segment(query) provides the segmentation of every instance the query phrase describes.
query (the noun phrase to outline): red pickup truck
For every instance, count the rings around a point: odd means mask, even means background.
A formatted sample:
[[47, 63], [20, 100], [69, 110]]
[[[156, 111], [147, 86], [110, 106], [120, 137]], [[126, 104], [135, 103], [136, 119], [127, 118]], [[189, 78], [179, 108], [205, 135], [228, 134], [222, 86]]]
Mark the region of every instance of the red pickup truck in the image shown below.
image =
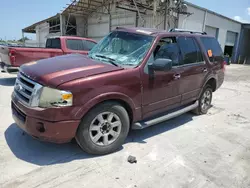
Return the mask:
[[87, 55], [89, 50], [90, 50], [95, 46], [96, 42], [93, 40], [85, 38], [68, 36], [60, 36], [62, 37], [58, 37], [48, 38], [46, 42], [46, 47], [44, 48], [34, 48], [20, 47], [16, 47], [0, 46], [0, 69], [1, 67], [4, 72], [12, 73], [14, 73], [18, 72], [20, 66], [26, 63], [39, 60], [67, 54], [76, 53]]

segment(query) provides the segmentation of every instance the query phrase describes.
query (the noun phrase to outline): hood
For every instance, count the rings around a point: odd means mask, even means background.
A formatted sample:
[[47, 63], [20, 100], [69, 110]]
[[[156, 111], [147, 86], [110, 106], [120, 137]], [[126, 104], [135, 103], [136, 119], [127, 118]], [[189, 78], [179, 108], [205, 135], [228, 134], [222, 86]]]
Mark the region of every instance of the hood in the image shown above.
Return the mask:
[[91, 76], [109, 72], [120, 70], [124, 68], [114, 66], [91, 59], [84, 55], [76, 54], [72, 54], [70, 55], [58, 56], [56, 57], [29, 63], [21, 66], [20, 71], [25, 75], [36, 82], [46, 86], [55, 87], [64, 83], [74, 80]]

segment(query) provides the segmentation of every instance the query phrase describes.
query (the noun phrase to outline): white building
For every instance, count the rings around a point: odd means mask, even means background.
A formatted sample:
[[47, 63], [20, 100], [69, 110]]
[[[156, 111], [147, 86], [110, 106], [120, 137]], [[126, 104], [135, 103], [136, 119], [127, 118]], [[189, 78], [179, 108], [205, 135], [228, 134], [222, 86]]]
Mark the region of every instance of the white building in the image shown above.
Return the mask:
[[237, 58], [236, 57], [237, 48], [240, 37], [242, 23], [214, 12], [198, 6], [187, 2], [185, 3], [189, 6], [187, 11], [191, 13], [193, 15], [188, 16], [182, 15], [179, 17], [179, 23], [178, 27], [181, 28], [195, 30], [200, 31], [204, 31], [209, 35], [215, 36], [218, 40], [225, 54], [228, 54], [234, 58], [231, 59], [235, 62]]
[[215, 36], [218, 40], [224, 52], [232, 57], [233, 62], [237, 62], [240, 56], [244, 56], [243, 60], [247, 54], [241, 54], [239, 43], [240, 45], [241, 33], [242, 23], [214, 12], [190, 3], [188, 2], [182, 2], [182, 6], [175, 4], [173, 0], [167, 0], [164, 2], [159, 4], [157, 11], [157, 16], [153, 19], [153, 7], [148, 5], [152, 4], [152, 0], [146, 0], [136, 1], [141, 3], [134, 4], [134, 0], [128, 0], [124, 1], [118, 0], [114, 1], [110, 0], [105, 1], [101, 0], [87, 1], [89, 0], [79, 0], [69, 5], [63, 12], [52, 17], [34, 24], [24, 29], [23, 32], [36, 33], [37, 46], [44, 46], [47, 38], [52, 35], [74, 35], [92, 38], [98, 41], [118, 26], [127, 27], [136, 27], [140, 26], [147, 27], [156, 27], [156, 28], [168, 30], [175, 27], [192, 30], [200, 31], [204, 31], [211, 35]]

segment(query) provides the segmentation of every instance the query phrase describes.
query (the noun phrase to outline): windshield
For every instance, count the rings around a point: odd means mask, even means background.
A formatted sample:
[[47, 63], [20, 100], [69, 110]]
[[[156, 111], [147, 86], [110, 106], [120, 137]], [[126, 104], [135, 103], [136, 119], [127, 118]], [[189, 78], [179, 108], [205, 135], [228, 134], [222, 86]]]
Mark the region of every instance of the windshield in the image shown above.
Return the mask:
[[89, 52], [89, 56], [90, 58], [99, 60], [105, 62], [114, 64], [118, 66], [135, 66], [139, 65], [145, 56], [149, 49], [153, 41], [153, 37], [140, 34], [131, 33], [118, 31], [115, 31], [111, 33], [101, 41]]

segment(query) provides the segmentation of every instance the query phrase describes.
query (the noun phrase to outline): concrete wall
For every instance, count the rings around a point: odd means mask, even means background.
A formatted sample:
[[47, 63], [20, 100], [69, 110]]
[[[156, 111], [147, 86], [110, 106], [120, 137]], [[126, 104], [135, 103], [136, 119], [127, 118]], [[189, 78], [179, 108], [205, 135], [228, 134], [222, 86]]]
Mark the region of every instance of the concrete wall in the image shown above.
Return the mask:
[[40, 47], [45, 47], [46, 40], [48, 35], [49, 35], [49, 23], [43, 23], [41, 24], [36, 26], [36, 36], [37, 46]]
[[49, 33], [46, 37], [46, 39], [50, 37], [52, 37], [61, 36], [61, 32], [56, 32], [58, 33]]
[[[88, 26], [87, 31], [88, 29], [88, 34], [87, 36], [96, 40], [99, 40], [110, 32], [110, 30], [114, 30], [115, 28], [119, 26], [124, 27], [137, 27], [135, 26], [141, 27], [141, 25], [144, 19], [144, 26], [150, 28], [154, 27], [154, 22], [153, 18], [152, 11], [147, 11], [146, 15], [142, 14], [142, 19], [136, 17], [136, 12], [126, 10], [118, 8], [117, 8], [113, 4], [111, 11], [111, 17], [107, 14], [103, 14], [97, 13], [88, 18]], [[166, 30], [167, 30], [174, 27], [174, 17], [172, 16], [167, 17], [166, 22], [166, 24], [164, 24], [165, 18], [164, 20], [164, 15], [159, 15], [157, 18], [157, 24], [156, 24], [158, 29], [164, 29], [164, 25], [166, 25]]]
[[115, 8], [112, 10], [111, 17], [111, 30], [113, 30], [117, 27], [119, 26], [122, 27], [135, 27], [136, 25], [136, 13], [134, 12], [124, 10]]
[[102, 39], [104, 36], [108, 34], [110, 26], [109, 23], [109, 15], [100, 14], [96, 14], [88, 18], [88, 22], [87, 35], [88, 37], [98, 41]]
[[201, 31], [205, 30], [204, 29], [204, 25], [205, 11], [195, 8], [191, 6], [188, 6], [188, 12], [192, 13], [192, 15], [188, 16], [184, 15], [180, 15], [179, 20], [178, 28], [185, 29]]
[[86, 36], [85, 31], [85, 22], [86, 22], [84, 17], [80, 16], [75, 16], [76, 20], [77, 31], [75, 32], [77, 32], [77, 36], [84, 37]]
[[135, 27], [136, 25], [136, 13], [134, 12], [116, 8], [113, 4], [111, 11], [111, 16], [108, 14], [103, 14], [97, 13], [88, 18], [88, 26], [87, 31], [88, 29], [88, 34], [87, 36], [94, 39], [98, 41], [102, 39], [105, 36], [112, 30], [119, 26], [128, 27]]

